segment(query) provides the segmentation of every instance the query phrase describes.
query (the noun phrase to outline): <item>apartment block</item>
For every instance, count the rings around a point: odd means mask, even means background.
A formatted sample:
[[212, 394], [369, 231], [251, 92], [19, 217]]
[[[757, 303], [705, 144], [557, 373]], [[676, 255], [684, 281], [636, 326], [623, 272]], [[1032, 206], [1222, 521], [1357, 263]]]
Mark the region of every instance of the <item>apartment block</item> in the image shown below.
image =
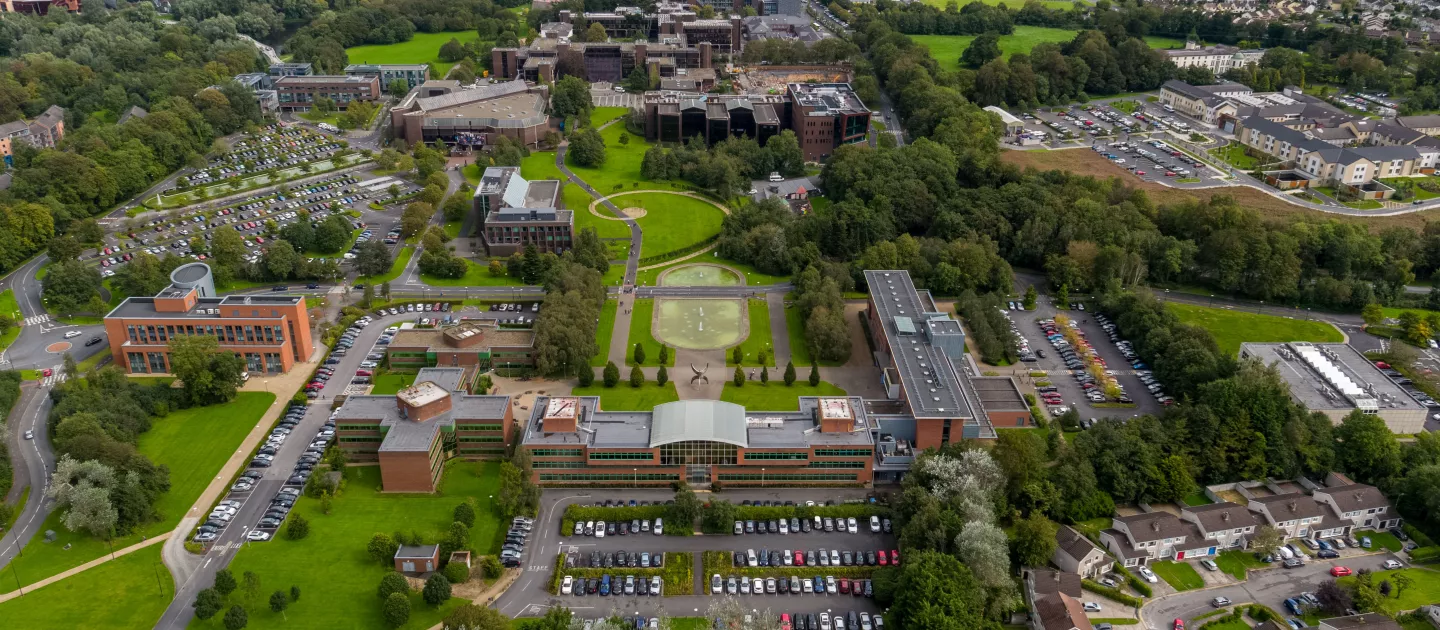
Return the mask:
[[215, 337], [220, 347], [243, 356], [247, 371], [257, 374], [276, 374], [288, 371], [295, 363], [307, 361], [314, 352], [311, 327], [304, 296], [277, 294], [216, 296], [209, 266], [202, 263], [191, 263], [177, 268], [171, 275], [171, 285], [152, 298], [129, 297], [105, 316], [104, 323], [114, 364], [131, 374], [170, 374], [169, 342], [179, 337], [200, 335]]
[[1171, 106], [1174, 110], [1186, 115], [1212, 124], [1225, 115], [1233, 115], [1238, 108], [1237, 104], [1228, 100], [1231, 97], [1250, 94], [1254, 91], [1245, 85], [1237, 83], [1225, 83], [1207, 86], [1195, 86], [1176, 80], [1169, 80], [1162, 85], [1159, 97], [1160, 104]]
[[291, 75], [278, 77], [274, 82], [279, 105], [282, 110], [299, 111], [309, 111], [318, 99], [328, 98], [333, 101], [338, 109], [346, 109], [351, 102], [376, 100], [381, 93], [378, 77], [373, 76], [317, 75]]
[[346, 76], [377, 77], [381, 90], [388, 90], [392, 82], [398, 80], [406, 81], [407, 90], [415, 88], [429, 80], [429, 64], [349, 64], [344, 71]]
[[1169, 60], [1179, 68], [1200, 67], [1207, 68], [1217, 77], [1230, 70], [1243, 68], [1248, 65], [1258, 63], [1265, 53], [1265, 49], [1242, 49], [1234, 46], [1220, 45], [1205, 47], [1192, 40], [1187, 42], [1183, 49], [1163, 51]]
[[0, 124], [0, 153], [7, 165], [12, 164], [15, 142], [22, 142], [38, 148], [55, 148], [63, 138], [65, 131], [64, 118], [66, 109], [53, 105], [30, 121], [22, 119]]

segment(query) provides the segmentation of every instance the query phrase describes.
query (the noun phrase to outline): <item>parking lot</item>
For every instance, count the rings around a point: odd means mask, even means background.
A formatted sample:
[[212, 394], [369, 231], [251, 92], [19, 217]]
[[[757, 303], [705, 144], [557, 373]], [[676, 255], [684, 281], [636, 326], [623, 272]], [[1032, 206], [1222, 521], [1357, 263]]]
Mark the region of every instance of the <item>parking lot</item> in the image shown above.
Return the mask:
[[1095, 144], [1091, 149], [1104, 156], [1117, 166], [1146, 181], [1168, 183], [1177, 183], [1183, 180], [1197, 180], [1188, 183], [1200, 185], [1217, 180], [1222, 174], [1204, 162], [1159, 139], [1138, 140], [1132, 139], [1128, 141]]
[[[1060, 396], [1060, 405], [1046, 404], [1053, 411], [1060, 407], [1075, 408], [1083, 424], [1093, 418], [1126, 418], [1138, 415], [1159, 413], [1164, 407], [1142, 382], [1137, 372], [1097, 322], [1092, 311], [1070, 310], [1057, 310], [1051, 301], [1043, 296], [1036, 303], [1036, 309], [1032, 311], [1012, 311], [1007, 313], [1032, 350], [1036, 352], [1035, 362], [1026, 362], [1026, 367], [1047, 371], [1050, 384]], [[1089, 341], [1094, 352], [1115, 374], [1111, 375], [1133, 402], [1133, 407], [1097, 407], [1086, 396], [1085, 390], [1073, 375], [1084, 370], [1072, 370], [1056, 351], [1037, 322], [1041, 320], [1054, 320], [1056, 313], [1065, 313]]]
[[[507, 616], [540, 614], [552, 604], [564, 604], [581, 617], [594, 618], [610, 614], [651, 616], [663, 609], [672, 616], [703, 616], [712, 603], [732, 597], [745, 609], [775, 613], [844, 615], [851, 611], [873, 614], [880, 612], [872, 599], [861, 595], [840, 594], [840, 576], [833, 576], [834, 594], [815, 594], [813, 574], [821, 575], [822, 588], [828, 591], [832, 583], [824, 579], [826, 572], [856, 572], [857, 553], [866, 567], [872, 552], [879, 567], [879, 552], [898, 548], [893, 534], [871, 533], [869, 521], [858, 521], [856, 533], [833, 531], [815, 530], [811, 520], [809, 532], [694, 536], [655, 535], [647, 532], [620, 534], [620, 527], [606, 537], [562, 535], [559, 530], [565, 507], [571, 504], [590, 505], [606, 499], [662, 502], [673, 499], [673, 492], [638, 489], [619, 491], [547, 490], [520, 581], [497, 600], [497, 608]], [[652, 561], [668, 552], [693, 553], [694, 595], [665, 596], [641, 595], [624, 593], [626, 570], [649, 553]], [[575, 567], [611, 566], [612, 583], [620, 582], [622, 594], [606, 596], [590, 592], [587, 580], [584, 594], [566, 595], [549, 593], [555, 559], [562, 552]], [[813, 501], [815, 492], [798, 489], [728, 491], [716, 496], [739, 504], [743, 501]], [[704, 574], [704, 552], [723, 552], [726, 557], [725, 570]], [[838, 502], [865, 497], [864, 489], [826, 489], [825, 496]], [[712, 593], [713, 574], [721, 574], [721, 594]], [[733, 567], [736, 552], [747, 566], [752, 552], [755, 566]], [[815, 562], [810, 566], [795, 567], [795, 552], [800, 550], [802, 562]], [[740, 590], [740, 573], [751, 577], [746, 589]], [[762, 555], [766, 561], [779, 560], [777, 567], [760, 566]], [[804, 592], [801, 576], [809, 577], [810, 592]], [[735, 578], [734, 594], [725, 593], [731, 577]], [[619, 553], [626, 552], [626, 566], [618, 566]], [[762, 577], [760, 592], [754, 589], [754, 577]], [[826, 564], [820, 565], [820, 550], [827, 553]], [[829, 560], [839, 558], [840, 566], [832, 569]], [[785, 592], [781, 594], [780, 577], [786, 577]], [[848, 552], [852, 566], [843, 565]]]

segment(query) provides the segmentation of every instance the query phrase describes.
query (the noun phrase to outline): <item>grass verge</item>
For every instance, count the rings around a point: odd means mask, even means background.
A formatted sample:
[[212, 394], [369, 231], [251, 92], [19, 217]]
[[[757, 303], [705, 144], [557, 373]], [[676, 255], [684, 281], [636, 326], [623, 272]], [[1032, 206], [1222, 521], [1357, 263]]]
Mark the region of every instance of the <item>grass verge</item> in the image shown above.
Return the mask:
[[799, 411], [798, 397], [806, 396], [845, 396], [846, 391], [834, 385], [823, 381], [818, 386], [812, 387], [805, 380], [798, 380], [790, 387], [785, 386], [780, 375], [774, 375], [770, 384], [763, 384], [756, 381], [747, 382], [743, 387], [737, 387], [731, 382], [725, 383], [721, 396], [722, 401], [738, 404], [750, 410], [775, 411]]
[[174, 595], [172, 579], [161, 563], [161, 544], [156, 544], [110, 561], [19, 597], [0, 604], [0, 617], [5, 627], [37, 630], [87, 628], [150, 628], [157, 622]]
[[[646, 365], [657, 365], [661, 343], [654, 338], [652, 324], [655, 299], [636, 299], [633, 303], [630, 326], [626, 348], [626, 365], [635, 366], [633, 348], [636, 343], [642, 344], [645, 350]], [[667, 367], [674, 367], [675, 352], [671, 350]], [[624, 379], [629, 374], [621, 374]]]
[[608, 361], [608, 356], [613, 335], [618, 307], [618, 301], [607, 299], [602, 306], [596, 334], [596, 354], [591, 357], [590, 363], [591, 367], [604, 367]]
[[577, 387], [572, 390], [573, 396], [597, 396], [601, 398], [601, 408], [608, 411], [647, 411], [660, 404], [679, 400], [675, 382], [670, 380], [664, 387], [658, 385], [652, 380], [648, 380], [639, 388], [633, 388], [625, 378], [629, 375], [622, 371], [621, 382], [612, 388], [607, 388], [598, 382], [590, 387]]
[[[744, 366], [759, 366], [758, 354], [762, 349], [767, 353], [765, 365], [773, 367], [776, 365], [768, 304], [765, 299], [747, 299], [749, 331], [747, 337], [738, 345], [742, 349]], [[733, 367], [738, 364], [733, 362], [733, 350], [727, 349], [726, 353], [727, 367]]]
[[1335, 327], [1325, 322], [1295, 319], [1235, 310], [1169, 302], [1166, 307], [1177, 315], [1182, 322], [1201, 327], [1211, 332], [1220, 348], [1233, 356], [1237, 354], [1241, 342], [1272, 342], [1291, 341], [1340, 342], [1344, 338]]

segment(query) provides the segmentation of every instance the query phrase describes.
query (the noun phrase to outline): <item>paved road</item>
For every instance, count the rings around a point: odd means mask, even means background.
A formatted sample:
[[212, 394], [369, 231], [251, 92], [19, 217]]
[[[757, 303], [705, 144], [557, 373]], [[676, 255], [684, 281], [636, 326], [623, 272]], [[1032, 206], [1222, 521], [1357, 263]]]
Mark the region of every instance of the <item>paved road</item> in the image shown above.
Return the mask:
[[244, 544], [273, 544], [267, 542], [247, 543], [244, 536], [257, 523], [292, 472], [295, 464], [330, 413], [330, 401], [345, 390], [359, 365], [387, 326], [401, 322], [414, 320], [415, 314], [379, 317], [360, 333], [351, 351], [337, 363], [334, 377], [322, 391], [322, 398], [314, 399], [304, 418], [293, 430], [291, 436], [279, 450], [270, 468], [262, 469], [264, 476], [250, 493], [231, 494], [228, 498], [244, 502], [231, 523], [214, 543], [183, 583], [177, 584], [175, 597], [156, 626], [160, 629], [181, 629], [187, 626], [193, 614], [192, 602], [198, 592], [213, 585], [215, 573], [228, 565]]
[[[14, 470], [17, 474], [16, 492], [19, 487], [20, 472], [32, 487], [27, 502], [23, 507], [13, 529], [0, 538], [0, 568], [6, 566], [37, 533], [53, 508], [54, 502], [45, 500], [45, 493], [48, 488], [49, 474], [54, 467], [54, 455], [48, 436], [47, 420], [51, 405], [48, 387], [29, 385], [22, 388], [22, 396], [11, 415], [12, 422], [8, 423], [9, 433], [6, 437], [12, 458], [19, 458], [24, 461], [15, 462]], [[34, 430], [34, 439], [24, 441], [21, 437], [26, 430]]]
[[[576, 489], [546, 491], [534, 536], [526, 552], [524, 570], [518, 582], [497, 599], [495, 608], [510, 617], [541, 615], [551, 604], [564, 604], [581, 617], [600, 617], [610, 613], [655, 615], [662, 609], [674, 616], [701, 616], [716, 599], [708, 594], [709, 576], [701, 576], [701, 552], [717, 550], [803, 549], [872, 550], [895, 547], [892, 536], [870, 534], [863, 524], [861, 534], [818, 533], [783, 535], [655, 536], [647, 534], [594, 538], [561, 536], [558, 530], [564, 508], [573, 503], [587, 504], [607, 498], [664, 501], [674, 497], [670, 491], [645, 489], [588, 491]], [[657, 598], [647, 597], [554, 596], [547, 591], [557, 553], [575, 551], [588, 557], [590, 551], [612, 552], [620, 550], [643, 552], [689, 551], [695, 554], [696, 595]], [[743, 605], [752, 609], [794, 613], [845, 612], [850, 610], [880, 612], [873, 599], [836, 595], [761, 595], [737, 596]], [[814, 496], [814, 490], [792, 489], [754, 489], [727, 491], [718, 496], [737, 503], [745, 499], [759, 499], [803, 501]], [[826, 499], [864, 498], [866, 489], [825, 489]], [[626, 575], [622, 567], [613, 574]]]
[[1385, 561], [1394, 558], [1390, 553], [1369, 556], [1344, 558], [1336, 560], [1311, 560], [1303, 568], [1293, 569], [1273, 568], [1250, 572], [1250, 580], [1237, 584], [1180, 593], [1156, 600], [1146, 605], [1141, 614], [1145, 626], [1152, 629], [1169, 629], [1176, 618], [1184, 619], [1189, 628], [1194, 617], [1214, 609], [1209, 601], [1222, 595], [1236, 604], [1259, 603], [1288, 616], [1283, 604], [1284, 599], [1296, 596], [1303, 591], [1314, 592], [1320, 583], [1330, 578], [1328, 572], [1332, 566], [1346, 566], [1352, 569], [1380, 569]]

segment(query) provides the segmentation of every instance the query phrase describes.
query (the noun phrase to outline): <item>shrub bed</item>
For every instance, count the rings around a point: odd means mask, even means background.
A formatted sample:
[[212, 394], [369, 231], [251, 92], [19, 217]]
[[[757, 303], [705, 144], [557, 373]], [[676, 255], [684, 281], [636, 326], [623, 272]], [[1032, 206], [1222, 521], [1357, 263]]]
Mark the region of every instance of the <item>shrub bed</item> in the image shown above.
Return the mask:
[[558, 554], [549, 590], [550, 594], [559, 594], [563, 576], [569, 575], [575, 578], [599, 578], [607, 574], [612, 575], [612, 580], [618, 576], [623, 580], [624, 576], [649, 577], [660, 576], [664, 585], [663, 596], [694, 595], [693, 553], [685, 552], [665, 552], [663, 566], [659, 568], [614, 567], [610, 568], [576, 567], [565, 568], [565, 553]]
[[1138, 598], [1124, 593], [1118, 589], [1105, 586], [1097, 582], [1086, 579], [1082, 581], [1082, 587], [1086, 590], [1097, 593], [1120, 603], [1136, 607], [1140, 606], [1141, 602]]
[[1124, 567], [1117, 564], [1114, 570], [1125, 577], [1128, 585], [1133, 589], [1145, 597], [1153, 597], [1153, 591], [1149, 584], [1135, 575]]
[[803, 566], [737, 567], [733, 566], [732, 552], [722, 551], [706, 551], [702, 557], [702, 569], [706, 580], [712, 575], [754, 577], [785, 577], [794, 576], [805, 578], [832, 576], [839, 578], [856, 578], [867, 579], [871, 577], [875, 570], [882, 567], [860, 566]]

